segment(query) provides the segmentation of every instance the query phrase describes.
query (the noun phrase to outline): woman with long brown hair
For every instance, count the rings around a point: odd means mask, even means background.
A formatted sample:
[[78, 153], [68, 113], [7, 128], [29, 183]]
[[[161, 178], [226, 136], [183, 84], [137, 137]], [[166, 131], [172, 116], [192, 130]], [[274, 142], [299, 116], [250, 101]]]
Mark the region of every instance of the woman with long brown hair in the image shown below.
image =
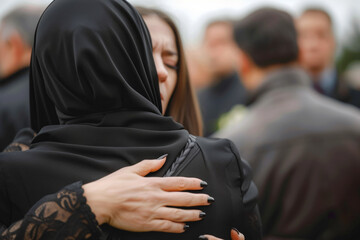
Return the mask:
[[[202, 120], [197, 99], [191, 84], [181, 37], [177, 27], [172, 19], [165, 13], [159, 10], [141, 7], [136, 7], [136, 8], [142, 16], [149, 30], [151, 36], [153, 48], [153, 54], [158, 74], [159, 82], [161, 92], [161, 87], [163, 75], [163, 71], [167, 71], [168, 78], [171, 78], [171, 72], [176, 72], [176, 84], [168, 104], [165, 112], [163, 112], [164, 115], [173, 117], [174, 120], [180, 123], [192, 134], [198, 136], [202, 136]], [[170, 31], [160, 31], [167, 27]], [[163, 67], [167, 69], [162, 70]]]

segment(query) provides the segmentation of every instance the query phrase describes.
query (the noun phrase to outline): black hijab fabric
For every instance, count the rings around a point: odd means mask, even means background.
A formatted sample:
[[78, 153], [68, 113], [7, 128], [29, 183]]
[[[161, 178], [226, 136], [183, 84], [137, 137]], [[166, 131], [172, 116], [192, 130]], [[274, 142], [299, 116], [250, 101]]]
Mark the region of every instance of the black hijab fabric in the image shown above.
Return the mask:
[[99, 119], [108, 112], [123, 110], [144, 110], [160, 114], [161, 106], [156, 71], [152, 56], [151, 40], [147, 29], [138, 13], [126, 1], [76, 0], [56, 0], [50, 5], [41, 18], [37, 27], [31, 67], [31, 98], [32, 128], [38, 132], [41, 127], [52, 124], [65, 123], [75, 119], [79, 122]]
[[150, 35], [140, 15], [128, 2], [120, 0], [55, 0], [44, 12], [37, 27], [31, 65], [30, 90], [32, 128], [39, 133], [33, 140], [31, 148], [71, 153], [85, 157], [87, 161], [110, 158], [117, 159], [110, 168], [114, 171], [122, 167], [136, 163], [145, 158], [155, 158], [165, 153], [169, 154], [168, 160], [160, 174], [164, 173], [185, 145], [188, 138], [188, 132], [171, 118], [162, 116], [158, 81], [153, 57]]

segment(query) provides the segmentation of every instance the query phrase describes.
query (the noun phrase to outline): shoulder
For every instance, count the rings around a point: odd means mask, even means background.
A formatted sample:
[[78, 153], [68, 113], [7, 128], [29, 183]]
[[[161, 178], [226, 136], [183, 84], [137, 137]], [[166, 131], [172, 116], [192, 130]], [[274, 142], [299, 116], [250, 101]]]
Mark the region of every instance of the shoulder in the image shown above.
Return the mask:
[[221, 170], [228, 175], [226, 179], [239, 179], [241, 183], [240, 189], [244, 197], [243, 201], [247, 204], [255, 204], [258, 192], [257, 189], [252, 180], [253, 176], [251, 168], [249, 164], [240, 156], [239, 152], [236, 147], [232, 141], [228, 139], [214, 138], [198, 138], [198, 144], [204, 156], [205, 160], [209, 165], [214, 166], [215, 171], [220, 174]]
[[200, 137], [196, 140], [201, 150], [205, 160], [211, 162], [211, 164], [222, 163], [221, 166], [225, 163], [227, 164], [226, 167], [237, 168], [239, 173], [242, 178], [246, 178], [252, 175], [249, 164], [241, 158], [240, 154], [235, 145], [232, 141], [228, 139], [218, 138], [206, 138]]
[[238, 154], [238, 152], [235, 147], [234, 143], [231, 140], [223, 138], [212, 138], [198, 137], [197, 139], [197, 143], [202, 151], [207, 155], [212, 154], [227, 154], [231, 155]]

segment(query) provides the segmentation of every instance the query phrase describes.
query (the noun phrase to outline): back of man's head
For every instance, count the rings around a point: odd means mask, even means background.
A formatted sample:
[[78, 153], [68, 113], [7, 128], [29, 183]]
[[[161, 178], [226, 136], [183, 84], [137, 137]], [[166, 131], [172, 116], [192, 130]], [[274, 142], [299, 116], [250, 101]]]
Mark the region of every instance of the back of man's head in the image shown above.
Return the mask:
[[248, 55], [257, 67], [264, 68], [274, 65], [285, 64], [291, 63], [297, 60], [298, 56], [297, 32], [296, 31], [293, 18], [287, 12], [271, 8], [262, 8], [255, 11], [236, 23], [234, 27], [234, 34], [235, 40], [239, 48]]

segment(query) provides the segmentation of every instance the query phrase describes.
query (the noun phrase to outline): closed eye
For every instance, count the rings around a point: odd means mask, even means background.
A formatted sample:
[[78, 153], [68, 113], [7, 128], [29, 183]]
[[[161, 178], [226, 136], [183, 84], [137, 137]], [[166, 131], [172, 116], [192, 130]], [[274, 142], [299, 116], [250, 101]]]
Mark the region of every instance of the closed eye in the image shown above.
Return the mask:
[[174, 70], [178, 70], [180, 68], [176, 65], [164, 64], [169, 68]]
[[164, 50], [162, 54], [163, 62], [164, 60], [165, 65], [171, 69], [176, 70], [178, 70], [178, 54], [176, 52], [168, 50]]

